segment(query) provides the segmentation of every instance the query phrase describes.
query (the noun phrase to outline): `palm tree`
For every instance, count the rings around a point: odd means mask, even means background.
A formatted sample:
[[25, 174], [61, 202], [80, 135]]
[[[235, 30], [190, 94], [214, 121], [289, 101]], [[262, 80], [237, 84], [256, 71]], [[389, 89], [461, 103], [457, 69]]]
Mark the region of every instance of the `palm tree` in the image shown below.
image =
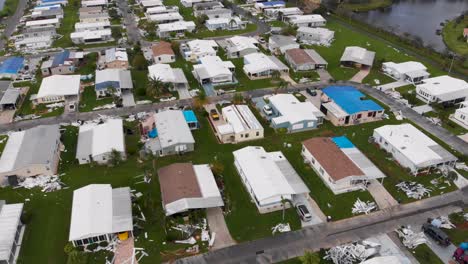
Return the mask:
[[229, 22], [228, 24], [230, 29], [234, 28], [234, 24], [235, 25], [237, 26], [237, 22], [233, 17]]
[[154, 97], [158, 97], [166, 92], [167, 94], [172, 87], [172, 84], [163, 82], [158, 78], [150, 78], [149, 81], [147, 88], [147, 94], [150, 96]]

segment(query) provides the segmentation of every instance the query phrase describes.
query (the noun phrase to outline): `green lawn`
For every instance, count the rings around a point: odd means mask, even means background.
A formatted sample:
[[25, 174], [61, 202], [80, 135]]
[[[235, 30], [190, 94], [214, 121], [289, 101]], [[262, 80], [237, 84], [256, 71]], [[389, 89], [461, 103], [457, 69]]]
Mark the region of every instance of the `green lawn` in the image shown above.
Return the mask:
[[396, 89], [404, 99], [408, 100], [408, 102], [412, 105], [416, 106], [420, 106], [426, 104], [426, 103], [416, 97], [416, 90], [414, 85], [410, 84], [397, 88]]
[[14, 14], [17, 8], [19, 1], [20, 0], [6, 0], [4, 4], [4, 6], [2, 10], [0, 10], [0, 18], [10, 16]]
[[452, 20], [445, 25], [442, 32], [443, 39], [448, 48], [462, 56], [468, 56], [468, 45], [467, 40], [463, 38], [463, 30], [468, 27], [468, 16], [465, 16], [462, 20], [457, 23], [457, 19]]
[[[328, 70], [333, 77], [337, 80], [348, 80], [355, 75], [358, 71], [357, 69], [349, 68], [344, 68], [340, 66], [339, 62], [344, 50], [348, 46], [359, 46], [367, 49], [376, 52], [376, 56], [374, 61], [374, 65], [379, 61], [392, 61], [394, 62], [417, 61], [419, 60], [391, 47], [381, 41], [354, 30], [346, 28], [337, 22], [336, 18], [332, 17], [328, 17], [326, 27], [335, 32], [335, 39], [330, 47], [318, 46], [305, 46], [315, 49], [328, 63]], [[378, 79], [383, 83], [391, 82], [393, 80], [377, 71], [380, 69], [375, 68], [371, 73], [364, 81], [366, 83], [373, 83], [373, 79]], [[441, 70], [430, 65], [425, 65], [433, 77], [445, 74]]]
[[364, 12], [372, 10], [377, 9], [388, 7], [392, 5], [392, 0], [371, 0], [364, 3], [353, 3], [347, 2], [340, 5], [340, 8], [342, 8], [356, 12]]
[[[372, 69], [368, 76], [365, 78], [364, 79], [362, 83], [368, 84], [372, 86], [385, 84], [395, 82], [395, 80], [388, 76], [382, 73], [377, 69], [373, 68], [375, 69]], [[378, 80], [377, 82], [375, 81]]]
[[96, 93], [94, 87], [95, 86], [90, 86], [86, 87], [81, 95], [79, 109], [80, 112], [88, 112], [93, 111], [93, 108], [104, 105], [113, 103], [113, 99], [110, 97], [103, 98], [97, 99], [96, 97]]
[[273, 20], [275, 21], [271, 21], [267, 23], [272, 27], [280, 27], [282, 28], [287, 26], [287, 24], [285, 22], [277, 20]]
[[87, 75], [91, 74], [95, 75], [95, 73], [97, 66], [98, 54], [95, 52], [94, 52], [86, 55], [83, 60], [83, 64], [82, 62], [78, 67], [78, 73], [81, 75]]
[[244, 29], [236, 30], [221, 30], [211, 31], [205, 28], [201, 29], [203, 30], [198, 30], [194, 33], [186, 33], [187, 38], [206, 38], [215, 37], [237, 35], [246, 33], [253, 32], [258, 29], [256, 24], [248, 23]]
[[413, 249], [409, 249], [414, 256], [419, 262], [419, 263], [430, 264], [444, 264], [444, 263], [426, 244], [422, 244]]
[[454, 213], [452, 213], [449, 217], [452, 223], [456, 225], [457, 227], [453, 229], [444, 229], [444, 231], [450, 238], [454, 245], [458, 247], [462, 242], [468, 242], [468, 222], [464, 220], [463, 215], [464, 213], [468, 213], [468, 209], [463, 210], [465, 211]]
[[74, 25], [79, 21], [79, 17], [78, 10], [80, 6], [80, 0], [70, 0], [67, 5], [63, 9], [64, 13], [64, 17], [62, 20], [60, 28], [56, 29], [58, 34], [62, 35], [62, 37], [53, 42], [53, 47], [59, 47], [64, 48], [74, 46], [74, 44], [71, 40], [70, 35], [74, 30]]

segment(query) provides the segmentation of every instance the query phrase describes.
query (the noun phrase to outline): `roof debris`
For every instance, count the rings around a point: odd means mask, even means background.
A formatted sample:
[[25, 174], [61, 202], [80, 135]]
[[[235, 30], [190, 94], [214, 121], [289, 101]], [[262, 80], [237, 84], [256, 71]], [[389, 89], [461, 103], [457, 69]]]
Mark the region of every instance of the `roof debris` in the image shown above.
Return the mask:
[[404, 181], [395, 185], [398, 189], [398, 190], [402, 191], [406, 193], [407, 197], [420, 200], [421, 199], [426, 196], [430, 197], [430, 192], [433, 190], [423, 186], [422, 184], [416, 182], [412, 182]]
[[415, 233], [415, 232], [411, 230], [410, 226], [406, 227], [403, 226], [402, 228], [395, 230], [402, 241], [402, 242], [407, 248], [412, 249], [416, 248], [418, 245], [423, 244], [427, 242], [427, 239], [423, 232]]
[[367, 201], [362, 201], [358, 198], [354, 204], [352, 209], [352, 213], [355, 214], [359, 214], [363, 213], [368, 214], [372, 211], [377, 209], [377, 206], [375, 202]]

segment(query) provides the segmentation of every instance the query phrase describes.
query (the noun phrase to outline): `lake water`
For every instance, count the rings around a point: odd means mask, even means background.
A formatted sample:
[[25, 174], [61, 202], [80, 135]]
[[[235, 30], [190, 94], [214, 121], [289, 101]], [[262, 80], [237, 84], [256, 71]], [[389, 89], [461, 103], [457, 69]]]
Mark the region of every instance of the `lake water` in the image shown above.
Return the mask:
[[356, 14], [355, 17], [372, 25], [386, 29], [398, 34], [408, 33], [414, 36], [420, 37], [426, 45], [430, 45], [437, 50], [442, 51], [446, 48], [441, 36], [436, 34], [436, 30], [441, 28], [440, 23], [448, 19], [452, 19], [460, 15], [463, 11], [468, 10], [468, 0], [396, 0], [392, 6], [383, 10], [375, 10], [365, 13]]
[[3, 10], [4, 6], [6, 0], [0, 0], [0, 11]]

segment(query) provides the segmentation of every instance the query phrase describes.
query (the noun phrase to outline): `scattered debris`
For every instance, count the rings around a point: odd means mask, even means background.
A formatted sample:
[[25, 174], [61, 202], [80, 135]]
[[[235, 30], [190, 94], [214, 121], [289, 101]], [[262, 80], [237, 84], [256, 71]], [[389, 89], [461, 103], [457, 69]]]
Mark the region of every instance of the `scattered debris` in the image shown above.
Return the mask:
[[362, 213], [369, 214], [369, 213], [377, 208], [377, 206], [375, 202], [369, 202], [371, 201], [364, 202], [362, 201], [358, 198], [354, 204], [352, 209], [352, 213], [355, 214], [360, 214]]
[[461, 170], [468, 171], [468, 166], [463, 162], [459, 162], [455, 164], [455, 168]]
[[161, 97], [160, 102], [163, 102], [174, 101], [178, 99], [175, 97], [170, 97], [168, 98], [162, 98]]
[[426, 243], [427, 241], [426, 237], [423, 232], [416, 233], [409, 228], [411, 227], [404, 227], [404, 226], [401, 228], [396, 230], [396, 231], [398, 235], [402, 240], [402, 242], [407, 248], [412, 249], [416, 248], [418, 245]]
[[432, 219], [431, 224], [432, 225], [438, 228], [448, 229], [452, 229], [455, 228], [455, 225], [451, 222], [447, 216], [440, 216], [440, 217]]
[[19, 183], [18, 186], [21, 187], [25, 188], [30, 189], [37, 187], [38, 187], [42, 188], [42, 192], [52, 192], [57, 190], [61, 190], [64, 185], [61, 181], [60, 182], [59, 176], [55, 175], [47, 176], [49, 175], [39, 175], [41, 176], [29, 177], [24, 180], [24, 181]]
[[136, 120], [135, 115], [131, 115], [126, 119], [125, 120], [125, 121], [130, 122], [132, 122]]
[[196, 243], [196, 239], [194, 237], [190, 237], [190, 238], [183, 240], [177, 240], [173, 241], [176, 243], [183, 244], [189, 244], [194, 245]]
[[430, 192], [433, 190], [423, 186], [422, 184], [416, 182], [412, 182], [404, 181], [395, 185], [399, 190], [405, 192], [407, 196], [407, 197], [420, 200], [421, 199], [426, 196], [430, 197]]
[[347, 264], [360, 263], [371, 257], [375, 255], [379, 252], [381, 245], [379, 244], [368, 241], [363, 241], [356, 243], [346, 244], [334, 247], [328, 250], [324, 258], [326, 260], [330, 260], [336, 264]]
[[93, 111], [96, 110], [111, 109], [116, 108], [116, 106], [113, 102], [112, 104], [107, 104], [100, 106], [95, 107], [94, 106]]
[[186, 251], [187, 253], [191, 253], [195, 254], [199, 253], [199, 245], [194, 245], [194, 246], [187, 248]]
[[281, 223], [273, 227], [272, 228], [272, 234], [276, 234], [274, 233], [278, 232], [282, 233], [291, 231], [291, 227], [290, 227], [289, 223], [284, 223], [286, 224]]
[[147, 104], [151, 104], [153, 102], [150, 100], [139, 100], [141, 101], [137, 101], [136, 104], [139, 105]]
[[209, 231], [207, 230], [202, 230], [201, 237], [201, 241], [204, 241], [205, 242], [210, 240]]

